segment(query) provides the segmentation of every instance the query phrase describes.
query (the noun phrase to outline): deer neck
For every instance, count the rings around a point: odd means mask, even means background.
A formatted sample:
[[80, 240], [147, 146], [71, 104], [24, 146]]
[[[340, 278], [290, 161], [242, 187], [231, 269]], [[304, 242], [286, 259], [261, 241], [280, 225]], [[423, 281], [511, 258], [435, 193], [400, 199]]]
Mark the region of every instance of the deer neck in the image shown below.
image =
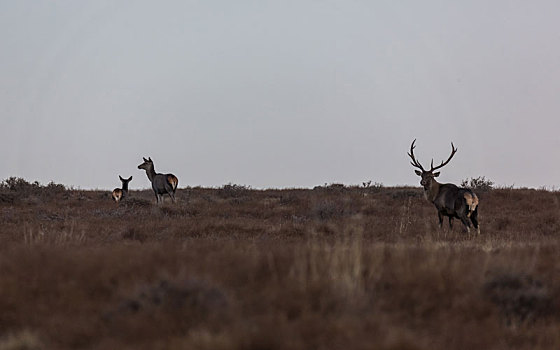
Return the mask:
[[429, 187], [424, 189], [424, 194], [427, 200], [431, 202], [433, 202], [437, 196], [439, 192], [441, 184], [434, 179], [433, 179]]
[[123, 183], [122, 186], [122, 191], [124, 192], [128, 192], [128, 183]]
[[153, 182], [154, 178], [156, 175], [156, 174], [155, 170], [153, 166], [150, 167], [146, 169], [146, 173], [150, 181]]

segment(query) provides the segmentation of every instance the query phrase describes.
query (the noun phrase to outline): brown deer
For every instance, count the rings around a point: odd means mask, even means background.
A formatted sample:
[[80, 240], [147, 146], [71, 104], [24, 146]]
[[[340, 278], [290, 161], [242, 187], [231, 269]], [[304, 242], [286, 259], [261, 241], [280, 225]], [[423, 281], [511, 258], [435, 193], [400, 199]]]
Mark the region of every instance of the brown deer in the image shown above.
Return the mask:
[[177, 188], [178, 184], [178, 178], [174, 175], [170, 173], [164, 174], [156, 173], [153, 162], [150, 157], [147, 159], [143, 158], [144, 162], [138, 166], [138, 169], [142, 169], [146, 171], [147, 176], [152, 184], [152, 188], [156, 197], [156, 203], [163, 203], [163, 195], [168, 193], [174, 203], [176, 201], [175, 196], [175, 192]]
[[127, 179], [123, 179], [119, 174], [119, 179], [121, 180], [122, 184], [122, 188], [115, 188], [112, 193], [112, 197], [114, 201], [118, 203], [127, 196], [128, 192], [128, 183], [132, 180], [132, 176], [131, 176]]
[[459, 187], [451, 183], [443, 184], [437, 182], [435, 178], [439, 176], [440, 172], [433, 172], [448, 164], [457, 151], [457, 150], [451, 142], [452, 149], [451, 154], [447, 160], [439, 165], [434, 167], [432, 158], [430, 170], [425, 170], [414, 155], [413, 151], [415, 147], [415, 139], [411, 145], [410, 151], [407, 155], [412, 159], [411, 164], [422, 171], [415, 170], [416, 174], [422, 177], [420, 184], [423, 185], [425, 198], [434, 204], [438, 212], [439, 224], [443, 228], [443, 216], [449, 217], [449, 224], [451, 231], [453, 227], [453, 218], [459, 218], [469, 233], [470, 231], [470, 221], [480, 235], [480, 227], [477, 220], [479, 200], [475, 193], [469, 189]]

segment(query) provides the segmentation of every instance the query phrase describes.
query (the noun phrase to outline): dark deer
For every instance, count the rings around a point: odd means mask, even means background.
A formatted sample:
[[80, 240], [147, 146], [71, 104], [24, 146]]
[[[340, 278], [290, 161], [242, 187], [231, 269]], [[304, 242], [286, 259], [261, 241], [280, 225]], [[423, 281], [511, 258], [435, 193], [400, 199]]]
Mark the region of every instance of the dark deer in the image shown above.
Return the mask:
[[123, 179], [119, 174], [119, 178], [122, 183], [122, 187], [119, 189], [120, 188], [115, 188], [112, 193], [112, 197], [114, 201], [118, 203], [128, 195], [128, 183], [132, 180], [132, 176], [131, 176], [127, 179]]
[[441, 228], [443, 225], [443, 216], [449, 217], [449, 224], [451, 231], [453, 227], [453, 218], [459, 218], [469, 233], [470, 231], [470, 221], [477, 230], [480, 235], [480, 227], [477, 220], [479, 200], [475, 193], [466, 188], [460, 188], [453, 184], [441, 184], [434, 179], [439, 176], [440, 172], [433, 172], [448, 164], [457, 151], [457, 150], [451, 142], [452, 149], [451, 154], [447, 160], [434, 168], [433, 158], [431, 162], [431, 167], [429, 171], [425, 170], [414, 155], [413, 151], [415, 147], [415, 139], [411, 145], [409, 156], [412, 159], [411, 164], [422, 171], [415, 170], [415, 173], [421, 177], [421, 184], [424, 189], [424, 194], [426, 199], [434, 204], [438, 212], [439, 224]]
[[178, 185], [178, 178], [174, 175], [169, 173], [165, 174], [156, 173], [154, 167], [153, 162], [150, 157], [149, 159], [143, 158], [144, 162], [138, 166], [138, 169], [144, 169], [148, 177], [152, 184], [152, 188], [155, 194], [157, 203], [163, 202], [163, 194], [169, 194], [173, 202], [175, 202], [175, 192]]

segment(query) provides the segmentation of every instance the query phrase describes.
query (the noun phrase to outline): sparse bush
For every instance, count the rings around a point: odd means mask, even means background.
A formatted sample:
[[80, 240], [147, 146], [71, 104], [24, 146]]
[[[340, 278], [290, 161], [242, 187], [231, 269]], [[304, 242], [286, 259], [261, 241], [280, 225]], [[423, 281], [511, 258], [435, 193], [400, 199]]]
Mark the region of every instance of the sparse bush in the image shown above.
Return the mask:
[[478, 178], [464, 179], [461, 183], [461, 187], [463, 187], [471, 189], [476, 191], [485, 192], [492, 190], [494, 185], [494, 182], [488, 179], [487, 179], [483, 176], [476, 177]]
[[39, 190], [41, 186], [37, 181], [30, 183], [22, 178], [14, 177], [10, 177], [2, 182], [0, 185], [1, 189], [12, 191], [21, 194], [28, 194], [33, 192]]
[[50, 193], [61, 193], [66, 191], [66, 187], [64, 185], [55, 183], [52, 181], [47, 184], [47, 185], [42, 187], [44, 190]]
[[247, 195], [251, 188], [250, 186], [234, 184], [229, 183], [218, 189], [218, 193], [219, 197], [226, 199], [229, 198], [238, 198]]
[[344, 184], [335, 183], [331, 183], [331, 184], [326, 183], [322, 186], [314, 186], [313, 191], [335, 192], [342, 192], [346, 190], [347, 189]]
[[340, 191], [342, 190], [346, 187], [345, 186], [344, 184], [337, 183], [333, 183], [324, 187], [327, 189]]
[[13, 202], [14, 199], [19, 199], [26, 198], [33, 196], [44, 198], [49, 198], [60, 194], [66, 192], [66, 187], [61, 184], [57, 184], [51, 181], [50, 183], [44, 186], [39, 183], [40, 182], [35, 181], [31, 183], [22, 178], [14, 177], [10, 177], [0, 183], [0, 201], [9, 202]]
[[379, 182], [374, 182], [373, 184], [371, 180], [369, 180], [365, 182], [362, 182], [362, 187], [366, 189], [372, 189], [370, 188], [377, 189], [381, 189], [384, 187], [383, 183]]

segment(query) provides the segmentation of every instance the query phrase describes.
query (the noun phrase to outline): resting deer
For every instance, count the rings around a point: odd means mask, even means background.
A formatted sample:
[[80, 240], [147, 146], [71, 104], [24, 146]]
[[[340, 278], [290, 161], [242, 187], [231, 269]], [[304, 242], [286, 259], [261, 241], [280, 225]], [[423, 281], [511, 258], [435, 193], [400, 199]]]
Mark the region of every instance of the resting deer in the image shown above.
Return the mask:
[[138, 169], [144, 169], [148, 177], [152, 184], [152, 188], [156, 197], [156, 203], [163, 202], [163, 195], [168, 194], [175, 203], [175, 192], [178, 185], [178, 178], [174, 175], [169, 173], [165, 174], [156, 173], [154, 167], [153, 162], [150, 157], [149, 159], [143, 158], [144, 162], [138, 166]]
[[441, 184], [434, 179], [439, 176], [440, 172], [433, 172], [448, 164], [457, 151], [457, 150], [451, 142], [452, 149], [451, 154], [447, 160], [434, 168], [432, 159], [430, 170], [425, 170], [414, 155], [413, 151], [415, 147], [415, 139], [411, 145], [409, 156], [412, 159], [411, 164], [422, 171], [415, 170], [415, 173], [421, 177], [421, 184], [424, 189], [424, 194], [426, 199], [434, 204], [438, 212], [439, 224], [441, 228], [443, 225], [443, 217], [448, 216], [450, 229], [453, 229], [453, 218], [459, 218], [469, 233], [470, 231], [470, 221], [477, 230], [480, 235], [480, 227], [477, 220], [479, 200], [475, 193], [469, 189], [465, 188], [460, 188], [453, 184]]
[[123, 179], [119, 174], [119, 178], [122, 183], [122, 188], [115, 188], [112, 193], [112, 197], [114, 201], [118, 203], [128, 195], [128, 183], [132, 180], [132, 176], [131, 176], [127, 179]]

